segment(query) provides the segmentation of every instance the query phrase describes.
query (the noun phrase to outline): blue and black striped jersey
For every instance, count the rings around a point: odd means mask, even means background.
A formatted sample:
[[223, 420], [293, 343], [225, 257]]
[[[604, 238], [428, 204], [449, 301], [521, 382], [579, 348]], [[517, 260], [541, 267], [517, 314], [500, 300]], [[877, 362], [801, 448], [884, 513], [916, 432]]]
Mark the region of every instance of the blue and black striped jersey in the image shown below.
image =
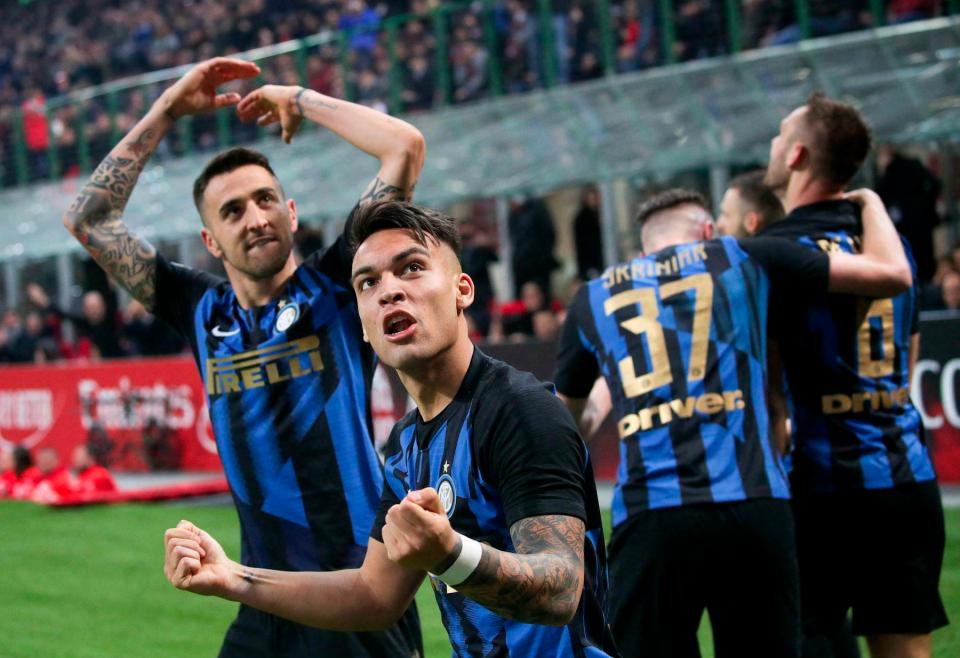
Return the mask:
[[[775, 308], [778, 321], [773, 330], [779, 341], [794, 406], [795, 453], [791, 478], [795, 494], [826, 493], [845, 490], [882, 489], [936, 478], [925, 440], [920, 415], [909, 399], [909, 354], [911, 337], [917, 330], [917, 301], [915, 288], [889, 299], [870, 299], [847, 295], [820, 295], [806, 298], [801, 303], [778, 301]], [[792, 239], [814, 251], [859, 253], [861, 230], [858, 207], [849, 201], [827, 201], [797, 208], [783, 221], [773, 225], [763, 234]]]
[[558, 391], [571, 398], [585, 398], [600, 373], [609, 385], [620, 438], [620, 461], [612, 509], [615, 527], [634, 514], [649, 509], [770, 497], [789, 498], [788, 486], [780, 456], [770, 440], [766, 395], [766, 339], [768, 299], [772, 280], [784, 294], [797, 293], [803, 286], [826, 290], [829, 272], [828, 258], [820, 253], [816, 259], [783, 239], [721, 239], [674, 246], [608, 269], [603, 276], [584, 285], [571, 304], [561, 337], [556, 378]]
[[[331, 248], [306, 258], [274, 301], [262, 307], [243, 310], [227, 280], [177, 265], [158, 255], [156, 314], [169, 322], [189, 340], [206, 389], [208, 407], [219, 454], [238, 512], [241, 531], [241, 561], [247, 565], [278, 570], [323, 571], [357, 567], [362, 563], [383, 485], [381, 463], [373, 443], [368, 399], [375, 357], [364, 341], [354, 294], [348, 285], [350, 260], [342, 236]], [[279, 638], [270, 651], [297, 646], [297, 656], [346, 650], [351, 655], [412, 656], [419, 650], [420, 639], [392, 629], [385, 633], [344, 634], [297, 626], [297, 638]], [[410, 628], [418, 629], [415, 607], [408, 612]]]
[[518, 622], [502, 617], [431, 576], [431, 581], [455, 657], [592, 657], [616, 655], [605, 618], [606, 564], [600, 513], [588, 454], [567, 411], [545, 383], [475, 350], [471, 364], [455, 399], [435, 418], [425, 423], [414, 409], [394, 427], [386, 449], [384, 493], [372, 536], [381, 542], [387, 511], [410, 491], [433, 486], [438, 492], [454, 530], [502, 551], [516, 552], [509, 529], [518, 521], [532, 516], [561, 515], [577, 517], [585, 522], [584, 586], [576, 616], [567, 626], [557, 627]]

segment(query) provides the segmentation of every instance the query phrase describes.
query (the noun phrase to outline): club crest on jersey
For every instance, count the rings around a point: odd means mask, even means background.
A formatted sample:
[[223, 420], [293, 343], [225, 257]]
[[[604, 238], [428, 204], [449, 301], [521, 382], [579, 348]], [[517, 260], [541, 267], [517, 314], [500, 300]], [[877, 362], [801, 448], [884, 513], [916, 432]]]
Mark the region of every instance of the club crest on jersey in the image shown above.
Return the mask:
[[275, 326], [276, 332], [281, 333], [287, 331], [299, 318], [300, 313], [298, 304], [290, 304], [282, 308], [276, 317]]
[[451, 517], [454, 511], [456, 504], [456, 491], [454, 483], [450, 475], [442, 475], [438, 481], [437, 490], [441, 504], [447, 516]]

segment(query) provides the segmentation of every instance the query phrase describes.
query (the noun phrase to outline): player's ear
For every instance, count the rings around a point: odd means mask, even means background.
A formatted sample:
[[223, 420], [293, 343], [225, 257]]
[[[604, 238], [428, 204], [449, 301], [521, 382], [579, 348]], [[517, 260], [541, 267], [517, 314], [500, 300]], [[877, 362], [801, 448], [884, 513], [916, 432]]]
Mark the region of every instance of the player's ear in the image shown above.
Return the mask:
[[703, 240], [710, 240], [714, 238], [715, 234], [715, 221], [708, 221], [703, 223]]
[[201, 237], [205, 246], [208, 251], [214, 258], [219, 259], [223, 258], [223, 253], [218, 243], [208, 229], [204, 227], [201, 230]]
[[298, 218], [296, 206], [294, 201], [292, 198], [287, 200], [287, 204], [291, 225], [291, 231], [296, 232], [298, 228]]
[[743, 227], [748, 235], [752, 236], [756, 234], [760, 227], [760, 213], [756, 211], [749, 211], [744, 217]]
[[789, 170], [794, 171], [800, 169], [803, 165], [808, 164], [810, 155], [809, 149], [799, 141], [795, 141], [791, 147], [788, 156], [787, 165]]
[[457, 291], [456, 302], [458, 314], [470, 306], [474, 302], [475, 289], [474, 283], [469, 275], [460, 271], [457, 276]]

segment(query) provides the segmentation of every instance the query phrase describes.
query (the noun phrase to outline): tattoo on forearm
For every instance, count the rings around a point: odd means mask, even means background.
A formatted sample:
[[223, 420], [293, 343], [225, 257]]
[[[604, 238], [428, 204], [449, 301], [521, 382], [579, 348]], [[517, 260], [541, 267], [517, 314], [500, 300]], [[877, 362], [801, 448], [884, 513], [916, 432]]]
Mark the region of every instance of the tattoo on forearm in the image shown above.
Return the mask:
[[[133, 234], [121, 219], [123, 210], [132, 192], [140, 173], [159, 142], [159, 137], [154, 129], [148, 128], [131, 141], [123, 143], [102, 161], [86, 185], [69, 207], [66, 214], [75, 236], [107, 273], [111, 275], [148, 308], [152, 309], [155, 296], [156, 266], [156, 252], [152, 245]], [[124, 148], [134, 157], [125, 157], [117, 153]]]
[[[339, 106], [335, 103], [326, 101], [318, 92], [308, 94], [301, 92], [297, 98], [297, 108], [302, 108], [301, 103], [307, 106], [324, 109], [337, 110]], [[301, 110], [301, 116], [305, 113]]]
[[359, 200], [359, 205], [364, 205], [385, 199], [389, 199], [397, 201], [410, 201], [412, 198], [415, 184], [407, 188], [403, 188], [387, 184], [378, 175], [370, 184]]
[[514, 524], [510, 530], [517, 553], [504, 552], [484, 545], [480, 563], [472, 575], [456, 589], [506, 618], [533, 623], [558, 623], [567, 619], [578, 604], [581, 590], [584, 535], [584, 523], [577, 518], [558, 515], [525, 518]]

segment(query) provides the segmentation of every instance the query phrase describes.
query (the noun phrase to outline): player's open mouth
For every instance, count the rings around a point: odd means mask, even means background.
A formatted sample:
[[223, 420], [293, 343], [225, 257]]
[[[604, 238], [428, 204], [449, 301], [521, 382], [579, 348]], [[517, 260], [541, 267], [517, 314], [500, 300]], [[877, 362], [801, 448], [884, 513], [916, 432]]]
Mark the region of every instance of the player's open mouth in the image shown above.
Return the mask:
[[384, 333], [387, 339], [392, 341], [396, 341], [404, 339], [412, 335], [416, 328], [417, 324], [416, 320], [410, 315], [403, 311], [393, 311], [384, 318], [383, 325]]

